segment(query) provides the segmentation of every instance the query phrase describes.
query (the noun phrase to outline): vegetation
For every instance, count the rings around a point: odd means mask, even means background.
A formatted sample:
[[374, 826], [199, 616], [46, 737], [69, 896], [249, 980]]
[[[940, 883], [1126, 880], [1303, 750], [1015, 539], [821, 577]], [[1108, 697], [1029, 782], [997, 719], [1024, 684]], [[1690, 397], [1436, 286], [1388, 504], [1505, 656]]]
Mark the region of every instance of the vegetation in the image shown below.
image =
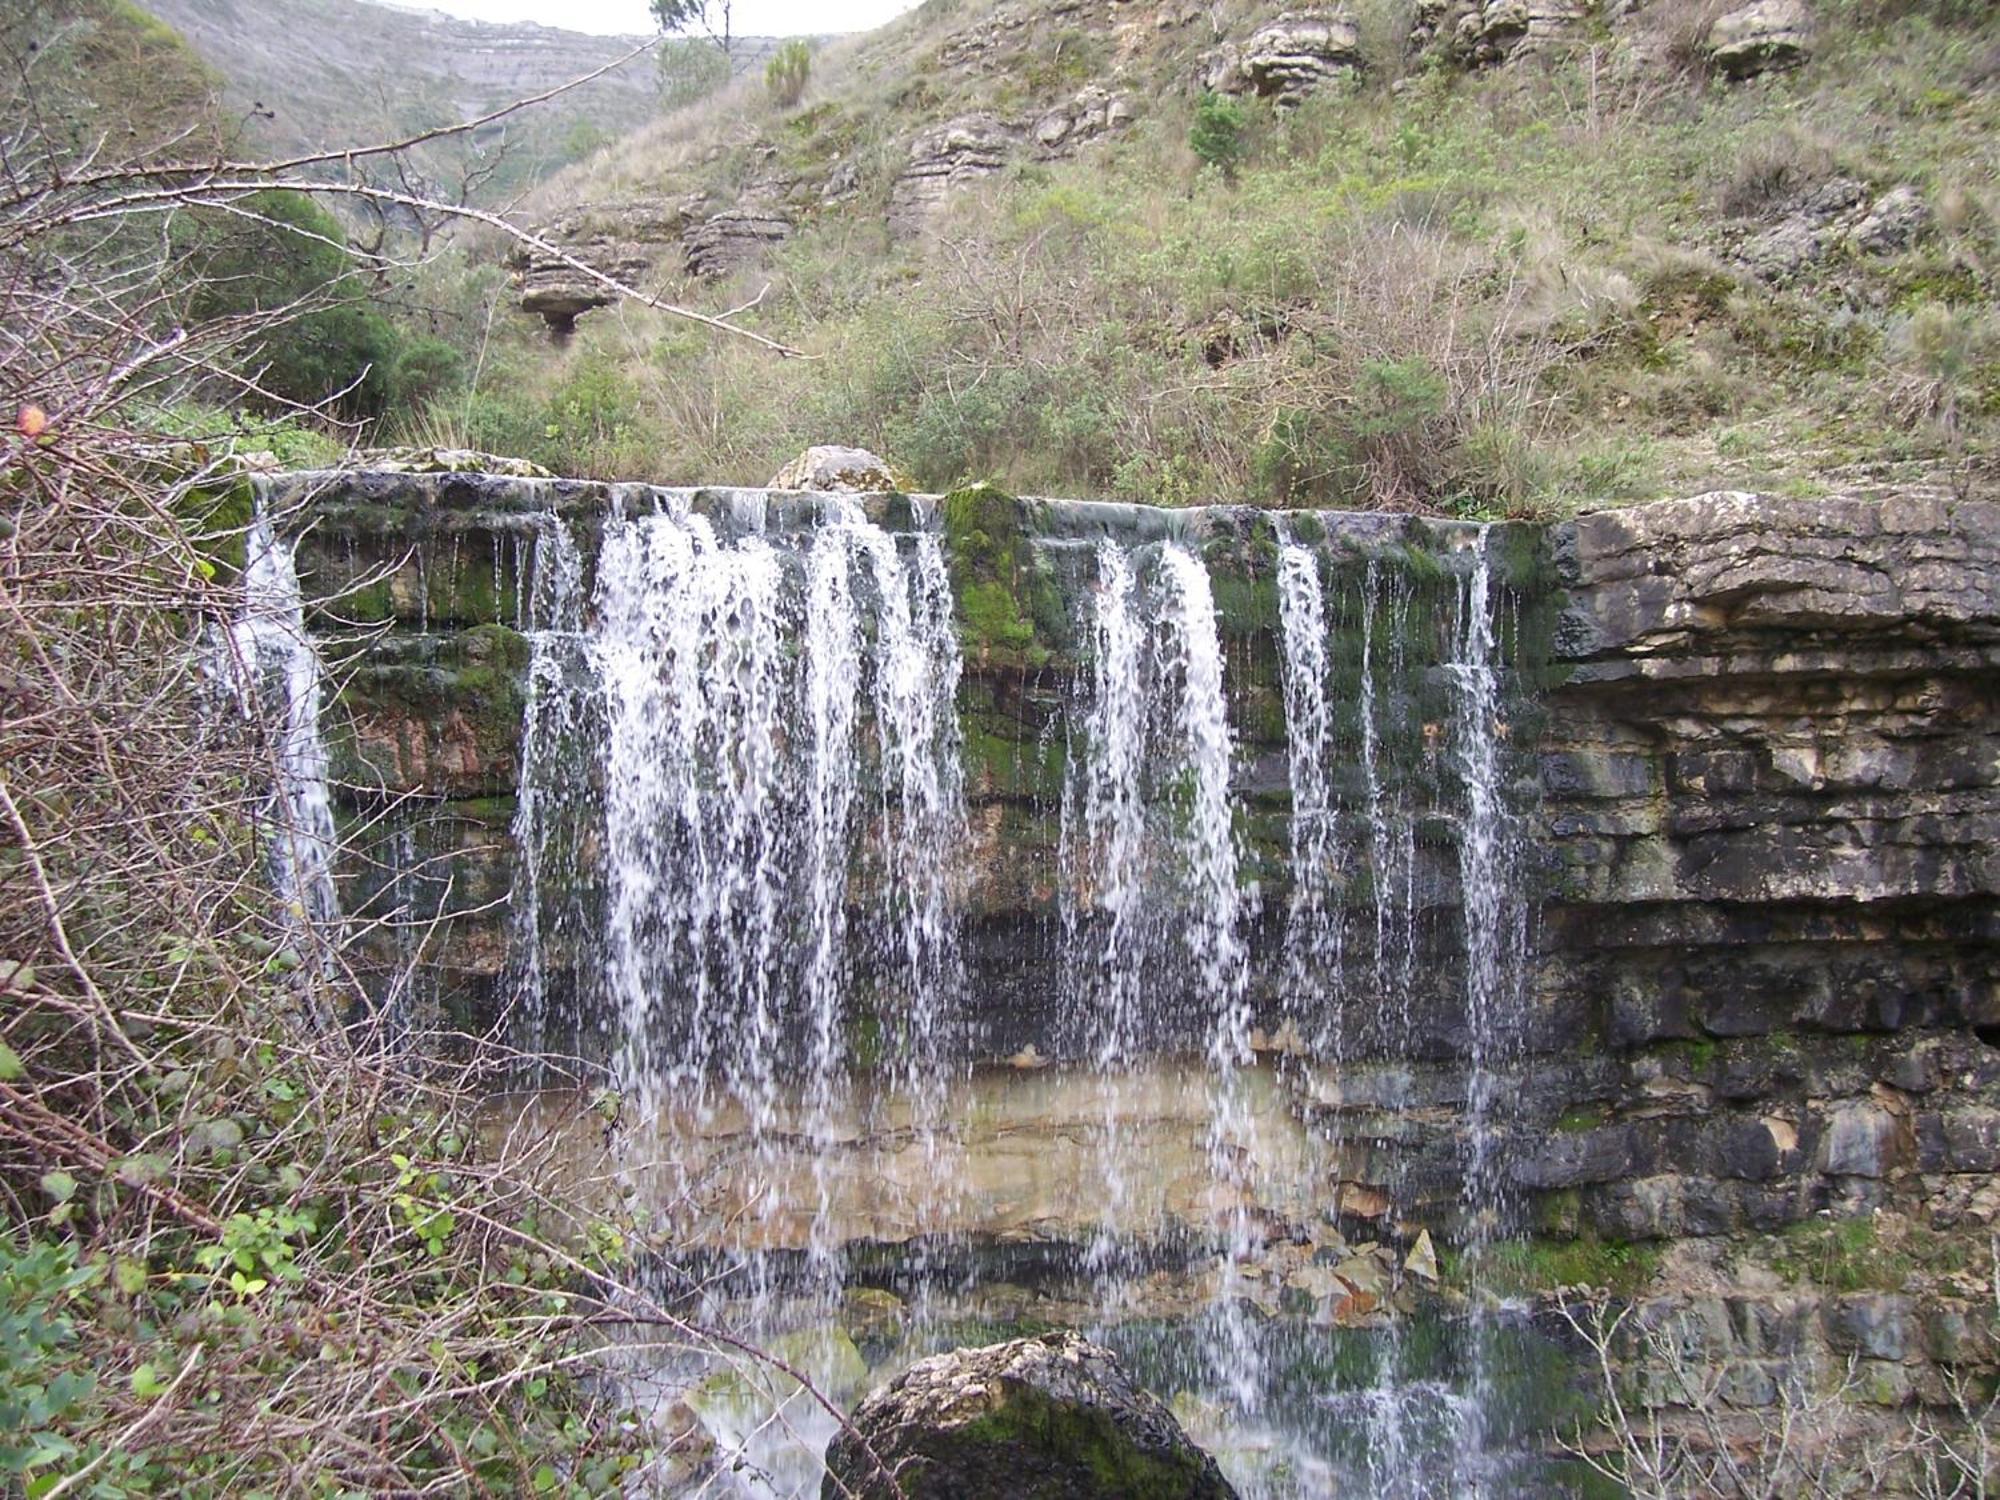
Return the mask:
[[[562, 201], [701, 189], [720, 205], [752, 187], [781, 194], [799, 228], [762, 269], [716, 284], [682, 279], [670, 249], [660, 274], [672, 295], [718, 311], [766, 293], [739, 321], [816, 356], [782, 366], [632, 312], [585, 318], [570, 348], [554, 356], [526, 321], [496, 317], [480, 381], [517, 415], [484, 431], [549, 459], [558, 393], [580, 364], [624, 390], [632, 420], [561, 456], [595, 474], [759, 483], [808, 441], [874, 446], [932, 490], [987, 477], [1019, 492], [1527, 513], [1729, 484], [1808, 494], [1856, 481], [1990, 485], [2000, 416], [1993, 313], [2000, 94], [1986, 60], [2000, 44], [2000, 18], [1932, 5], [1827, 7], [1812, 65], [1745, 85], [1583, 53], [1472, 73], [1441, 61], [1407, 65], [1386, 5], [1362, 17], [1372, 65], [1360, 82], [1279, 114], [1264, 103], [1187, 94], [1209, 27], [1159, 33], [1112, 68], [1106, 39], [1081, 26], [1039, 62], [970, 4], [926, 6], [878, 36], [828, 49], [815, 59], [813, 106], [787, 114], [757, 91], [731, 90], [708, 110], [631, 139], [557, 190]], [[916, 127], [979, 109], [1031, 122], [1091, 80], [1109, 79], [1135, 102], [1137, 122], [1056, 161], [1026, 149], [1008, 172], [955, 196], [923, 233], [890, 232], [883, 216]], [[1738, 251], [1834, 176], [1876, 195], [1909, 183], [1930, 208], [1929, 226], [1898, 250], [1831, 254], [1788, 279], [1763, 280]], [[819, 187], [837, 169], [855, 174], [854, 195], [823, 204]], [[1250, 15], [1226, 12], [1216, 23], [1236, 35]]]
[[608, 1329], [676, 1349], [711, 1343], [633, 1282], [641, 1225], [577, 1206], [540, 1142], [481, 1142], [474, 1105], [508, 1055], [488, 1037], [405, 1049], [351, 972], [342, 938], [282, 876], [272, 849], [299, 833], [276, 797], [287, 708], [267, 701], [267, 665], [242, 635], [256, 498], [236, 455], [252, 442], [299, 463], [339, 456], [354, 419], [453, 381], [457, 351], [395, 327], [334, 222], [285, 175], [228, 162], [212, 142], [189, 164], [178, 155], [216, 116], [145, 118], [117, 136], [99, 129], [135, 55], [164, 70], [177, 54], [122, 7], [81, 4], [35, 35], [9, 31], [0, 113], [10, 186], [0, 209], [0, 388], [10, 395], [0, 472], [0, 1204], [0, 1492], [27, 1496], [489, 1494], [622, 1495], [657, 1440], [593, 1381]]
[[789, 108], [797, 103], [804, 93], [810, 75], [811, 53], [804, 39], [793, 38], [781, 44], [767, 62], [764, 75], [767, 92], [772, 102], [781, 108]]

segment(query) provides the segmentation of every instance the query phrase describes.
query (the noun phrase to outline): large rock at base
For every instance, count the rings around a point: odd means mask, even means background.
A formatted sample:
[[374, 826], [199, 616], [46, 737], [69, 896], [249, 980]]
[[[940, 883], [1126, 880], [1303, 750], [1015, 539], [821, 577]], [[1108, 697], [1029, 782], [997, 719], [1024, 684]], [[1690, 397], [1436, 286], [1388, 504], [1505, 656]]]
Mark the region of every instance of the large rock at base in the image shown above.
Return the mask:
[[900, 487], [889, 465], [877, 455], [865, 449], [828, 445], [814, 445], [782, 468], [767, 487], [776, 490], [888, 493], [897, 491]]
[[[914, 1365], [854, 1411], [852, 1432], [843, 1433], [830, 1450], [822, 1500], [851, 1493], [864, 1500], [1040, 1500], [1234, 1500], [1235, 1493], [1209, 1456], [1191, 1442], [1166, 1406], [1132, 1382], [1109, 1351], [1069, 1332], [938, 1355]], [[858, 1439], [863, 1440], [895, 1484], [877, 1468]]]
[[1803, 0], [1754, 0], [1720, 15], [1710, 27], [1707, 43], [1710, 60], [1721, 71], [1732, 78], [1746, 78], [1764, 72], [1803, 64], [1809, 56], [1811, 17]]

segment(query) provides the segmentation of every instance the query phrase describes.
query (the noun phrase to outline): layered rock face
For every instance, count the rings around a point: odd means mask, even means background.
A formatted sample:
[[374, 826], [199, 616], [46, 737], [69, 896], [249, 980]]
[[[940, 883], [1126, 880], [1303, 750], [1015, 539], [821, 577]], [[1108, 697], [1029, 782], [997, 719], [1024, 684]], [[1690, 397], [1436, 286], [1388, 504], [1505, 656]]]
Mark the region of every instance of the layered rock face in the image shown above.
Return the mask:
[[[1494, 533], [1517, 650], [1506, 759], [1540, 906], [1499, 1148], [1517, 1212], [1546, 1234], [1623, 1242], [1726, 1238], [1883, 1208], [1971, 1234], [2000, 1217], [2000, 510], [1930, 499], [1789, 501], [1725, 493]], [[1171, 511], [997, 499], [947, 539], [966, 658], [960, 696], [970, 840], [963, 932], [974, 1060], [1026, 1072], [1091, 1049], [1063, 1002], [1058, 828], [1064, 771], [1059, 717], [1074, 691], [1090, 538], [1179, 535], [1207, 558], [1223, 623], [1246, 875], [1262, 897], [1247, 931], [1268, 1151], [1261, 1211], [1284, 1223], [1325, 1215], [1449, 1231], [1457, 1208], [1467, 1040], [1458, 972], [1454, 825], [1420, 822], [1413, 845], [1410, 1012], [1394, 1049], [1357, 1021], [1333, 1060], [1286, 1008], [1280, 952], [1291, 874], [1268, 522], [1251, 510]], [[470, 1015], [491, 1013], [506, 955], [507, 830], [521, 745], [525, 559], [539, 514], [569, 517], [586, 558], [614, 488], [566, 481], [397, 472], [320, 481], [301, 562], [311, 592], [349, 591], [321, 619], [391, 626], [348, 675], [328, 731], [350, 806], [414, 797], [417, 848], [351, 880], [350, 910], [377, 911], [401, 857], [429, 894], [465, 911], [432, 951], [443, 995]], [[1057, 1233], [1090, 1171], [1089, 1154], [1048, 1149], [1106, 1111], [1063, 1072], [989, 1106], [991, 1162], [967, 1168], [969, 1225], [999, 1241]], [[1330, 586], [1357, 593], [1364, 554], [1379, 575], [1466, 547], [1468, 528], [1396, 517], [1325, 517], [1328, 536], [1356, 558]], [[1200, 1142], [1199, 1098], [1179, 1112], [1166, 1085], [1148, 1093], [1163, 1181]], [[754, 506], [772, 528], [810, 526], [811, 496], [718, 493], [715, 505]], [[1423, 775], [1435, 705], [1424, 672], [1411, 677], [1411, 775]], [[1450, 611], [1456, 584], [1424, 585], [1421, 567], [1406, 587], [1412, 616]], [[859, 1237], [891, 1242], [904, 1232], [881, 1202], [853, 1205]], [[882, 492], [855, 498], [886, 524], [911, 525], [910, 501]], [[1366, 973], [1373, 936], [1360, 916], [1348, 928], [1350, 973]], [[299, 499], [315, 480], [278, 480], [273, 492]]]
[[1557, 641], [1570, 672], [1548, 697], [1542, 823], [1560, 873], [1548, 913], [1543, 990], [1552, 1004], [1579, 1004], [1600, 1052], [1568, 1068], [1568, 1105], [1597, 1104], [1605, 1116], [1522, 1161], [1526, 1186], [1575, 1194], [1573, 1207], [1605, 1232], [1627, 1238], [1715, 1233], [1794, 1222], [1822, 1210], [1920, 1205], [1940, 1222], [1989, 1221], [2000, 1201], [1987, 1177], [1993, 1088], [2000, 1075], [2000, 955], [1995, 949], [2000, 813], [1994, 772], [2000, 689], [1995, 677], [2000, 516], [1989, 506], [1923, 500], [1792, 502], [1724, 495], [1585, 518], [1558, 539], [1570, 599]]

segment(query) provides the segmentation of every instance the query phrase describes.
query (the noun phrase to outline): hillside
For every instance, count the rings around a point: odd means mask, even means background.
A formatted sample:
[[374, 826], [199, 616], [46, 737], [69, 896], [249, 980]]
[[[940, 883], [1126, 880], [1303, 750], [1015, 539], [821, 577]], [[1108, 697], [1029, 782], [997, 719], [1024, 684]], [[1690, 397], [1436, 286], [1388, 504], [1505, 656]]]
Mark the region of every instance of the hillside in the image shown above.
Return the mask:
[[722, 311], [768, 291], [742, 321], [815, 357], [785, 363], [633, 307], [606, 312], [558, 266], [520, 266], [527, 306], [578, 337], [554, 350], [518, 317], [486, 352], [483, 388], [430, 415], [435, 433], [596, 473], [759, 482], [807, 441], [872, 444], [932, 488], [974, 474], [1028, 489], [1172, 500], [1215, 498], [1482, 511], [1541, 510], [1711, 486], [1990, 486], [2000, 388], [1994, 293], [2000, 18], [1963, 0], [1511, 5], [1383, 0], [1277, 17], [1272, 6], [932, 0], [888, 28], [820, 51], [805, 98], [781, 109], [750, 79], [579, 164], [540, 194], [555, 230], [582, 254], [691, 306]]
[[[535, 24], [501, 24], [462, 20], [437, 11], [352, 0], [152, 0], [150, 10], [177, 30], [224, 81], [224, 100], [245, 119], [251, 140], [278, 152], [381, 140], [408, 131], [470, 118], [593, 72], [633, 51], [647, 37], [594, 35]], [[655, 64], [649, 53], [633, 59], [602, 78], [508, 124], [511, 146], [482, 195], [498, 202], [563, 164], [647, 122], [656, 111]], [[735, 66], [760, 69], [774, 39], [738, 38]], [[477, 143], [489, 156], [500, 146], [497, 128]]]

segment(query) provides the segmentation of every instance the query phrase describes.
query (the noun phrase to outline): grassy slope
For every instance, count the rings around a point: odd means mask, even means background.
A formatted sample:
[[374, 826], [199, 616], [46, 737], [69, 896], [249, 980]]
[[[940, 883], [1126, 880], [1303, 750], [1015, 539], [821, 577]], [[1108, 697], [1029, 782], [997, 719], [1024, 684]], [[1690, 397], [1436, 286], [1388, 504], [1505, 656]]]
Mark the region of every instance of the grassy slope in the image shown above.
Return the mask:
[[[1370, 79], [1283, 117], [1249, 106], [1242, 167], [1228, 179], [1189, 150], [1192, 58], [1212, 40], [1206, 23], [1165, 30], [1029, 24], [964, 66], [948, 60], [981, 13], [932, 3], [893, 27], [824, 55], [804, 105], [781, 113], [741, 84], [720, 106], [653, 128], [555, 185], [560, 201], [718, 187], [777, 170], [801, 176], [803, 202], [836, 159], [862, 168], [858, 198], [819, 209], [765, 271], [720, 287], [667, 283], [676, 297], [722, 308], [771, 283], [750, 323], [817, 356], [785, 365], [638, 310], [595, 315], [570, 350], [555, 355], [518, 319], [486, 353], [483, 391], [433, 416], [448, 435], [599, 473], [757, 482], [808, 441], [874, 445], [931, 487], [988, 475], [1019, 488], [1181, 501], [1212, 498], [1498, 510], [1554, 509], [1716, 484], [1814, 489], [1880, 483], [1990, 484], [2000, 403], [2000, 339], [1992, 306], [2000, 199], [2000, 19], [1951, 5], [1822, 0], [1819, 56], [1805, 70], [1740, 86], [1660, 68], [1621, 75], [1618, 50], [1475, 75], [1402, 59], [1393, 16], [1365, 10]], [[1017, 164], [996, 186], [962, 196], [930, 236], [894, 239], [882, 225], [889, 185], [919, 124], [980, 106], [1022, 117], [1098, 78], [1132, 90], [1138, 125], [1062, 164]], [[1785, 290], [1756, 281], [1732, 255], [1794, 192], [1838, 174], [1921, 190], [1935, 221], [1915, 247], [1887, 257], [1836, 256]], [[1247, 32], [1256, 10], [1222, 16], [1227, 35]]]

